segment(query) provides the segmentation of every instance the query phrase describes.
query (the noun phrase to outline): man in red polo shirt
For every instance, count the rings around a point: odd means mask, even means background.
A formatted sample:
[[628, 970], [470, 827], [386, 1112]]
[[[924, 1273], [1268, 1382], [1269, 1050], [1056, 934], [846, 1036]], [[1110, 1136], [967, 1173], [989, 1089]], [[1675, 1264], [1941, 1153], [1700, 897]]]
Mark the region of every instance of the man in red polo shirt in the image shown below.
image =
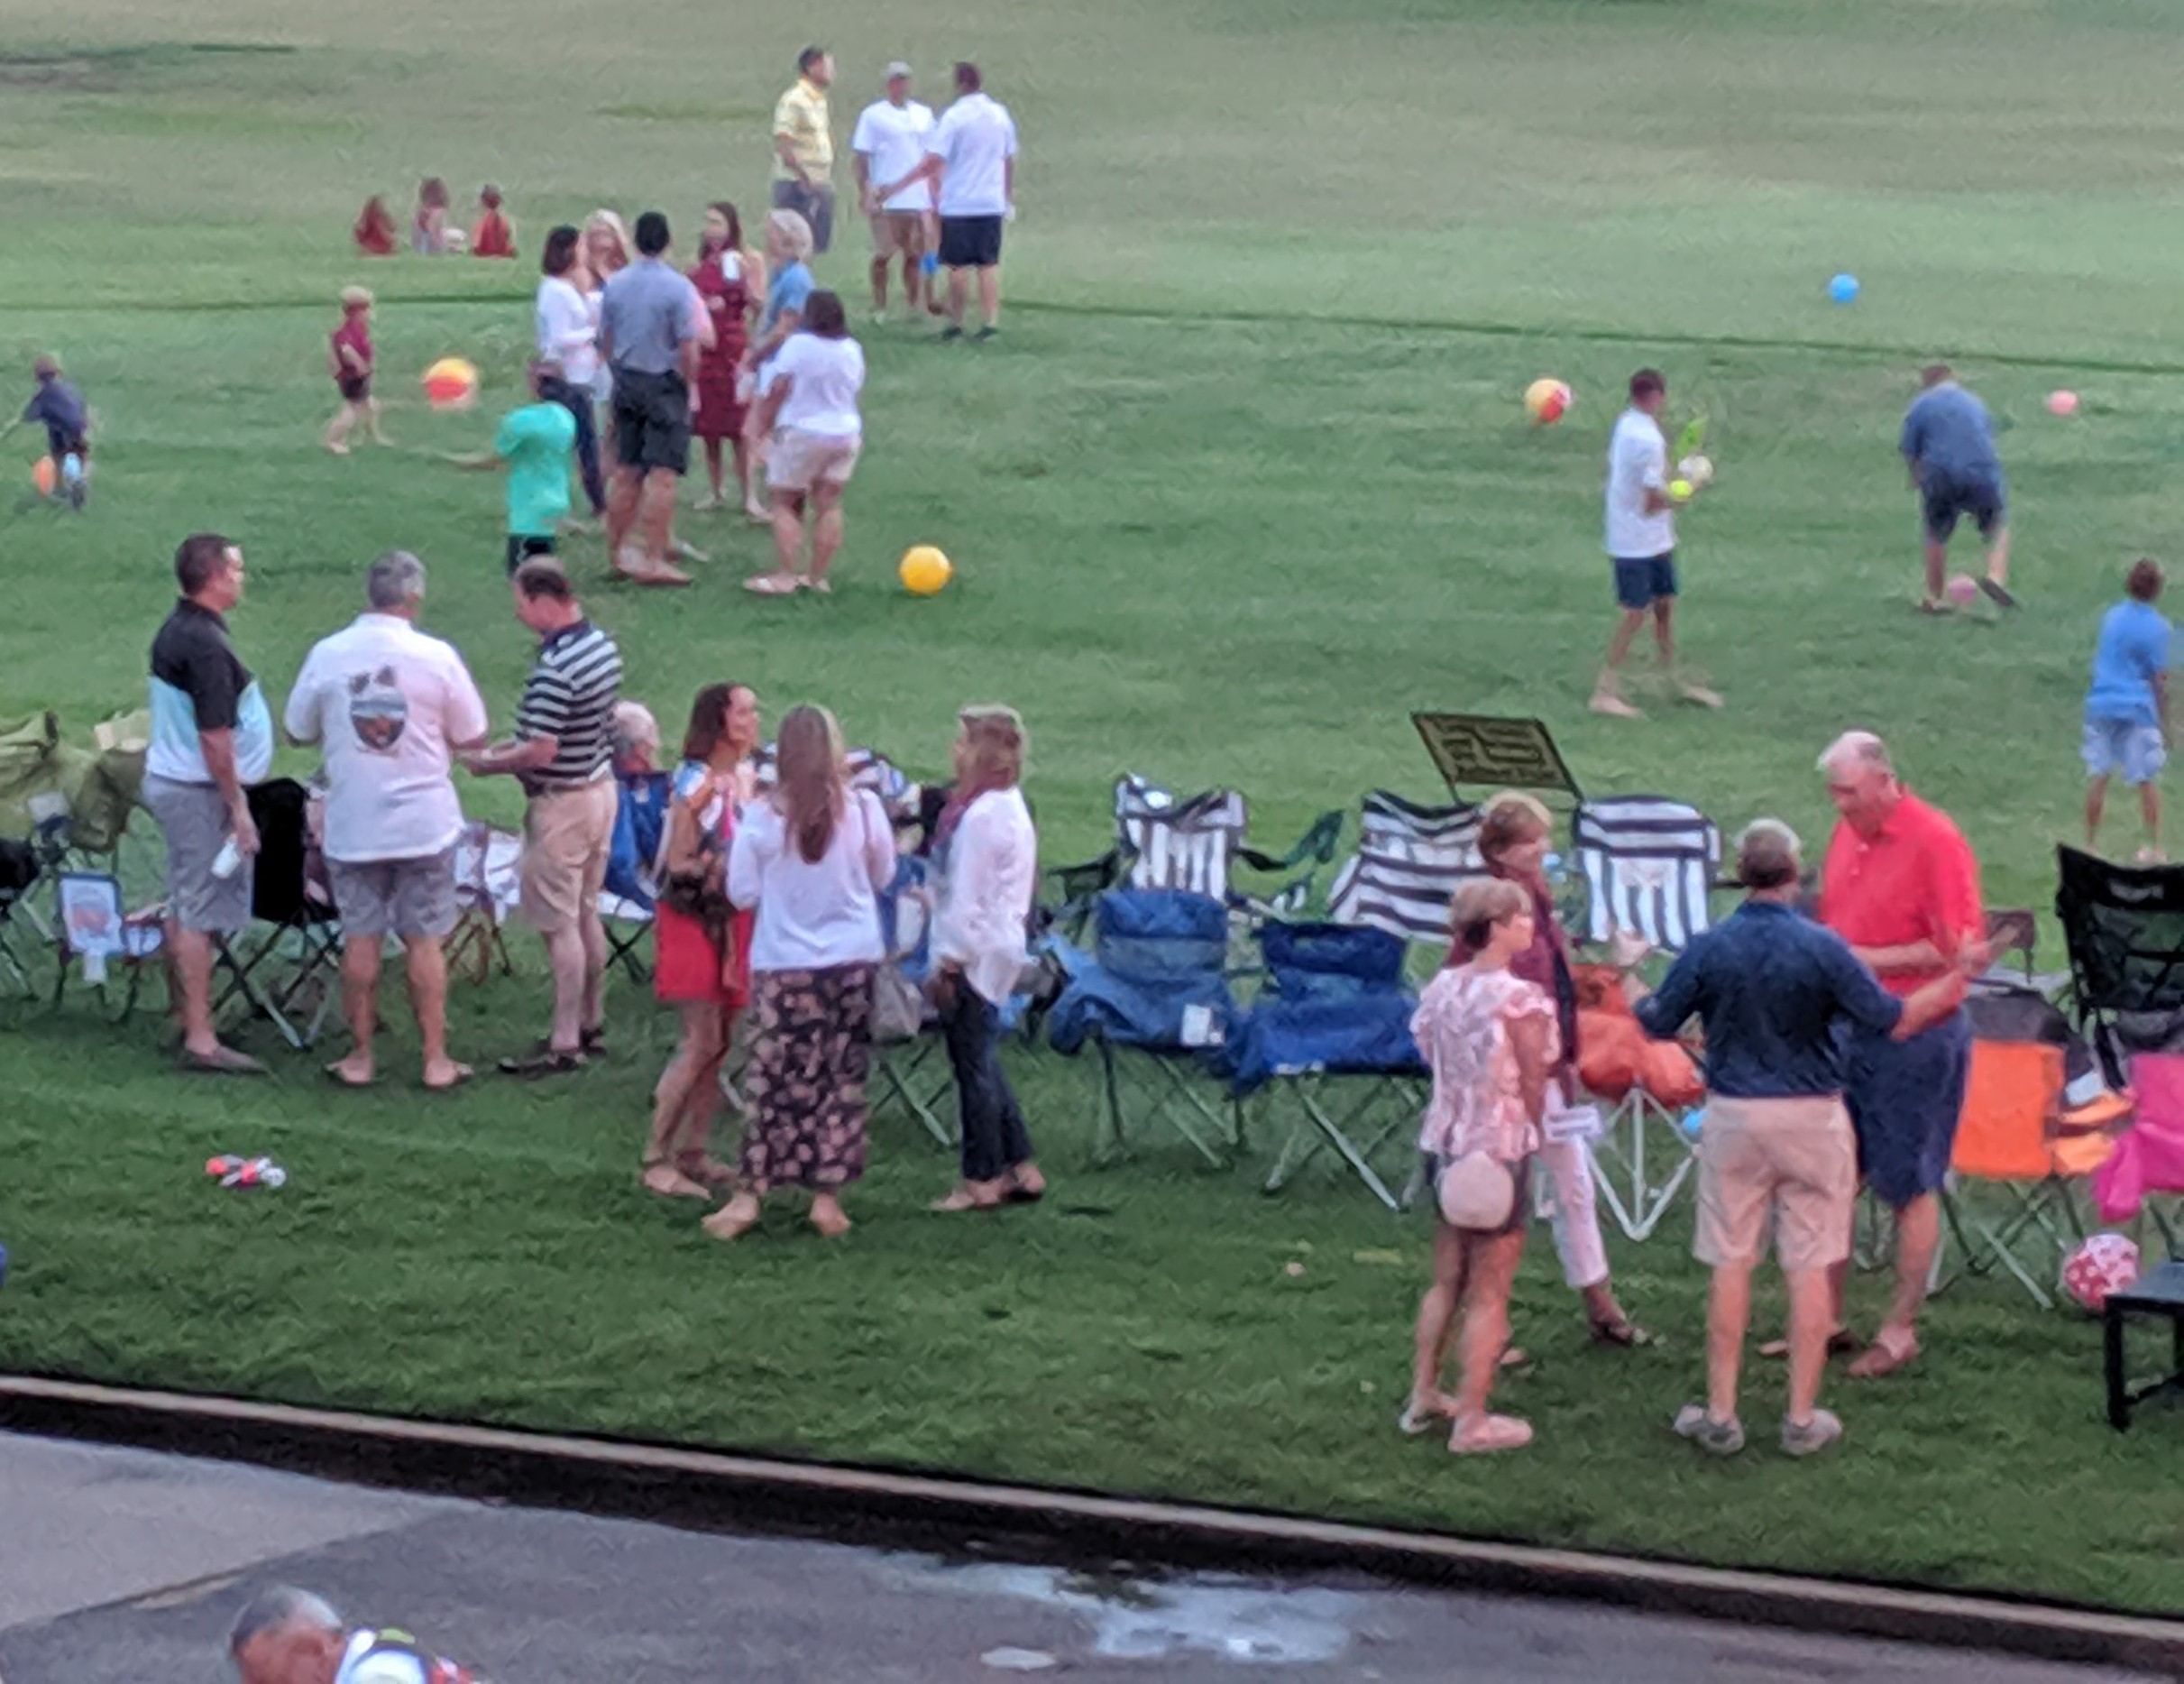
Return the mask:
[[[1869, 732], [1851, 732], [1833, 742], [1819, 762], [1840, 816], [1822, 870], [1821, 921], [1841, 935], [1891, 993], [1904, 998], [1958, 967], [1983, 965], [1984, 922], [1977, 860], [1953, 821], [1898, 782], [1885, 743]], [[1919, 1353], [1916, 1325], [1941, 1235], [1941, 1200], [1968, 1072], [1971, 1033], [1961, 1008], [1904, 1042], [1858, 1032], [1849, 1047], [1846, 1090], [1864, 1182], [1897, 1213], [1897, 1277], [1887, 1316], [1868, 1348], [1851, 1366], [1852, 1376], [1877, 1378], [1907, 1364]]]

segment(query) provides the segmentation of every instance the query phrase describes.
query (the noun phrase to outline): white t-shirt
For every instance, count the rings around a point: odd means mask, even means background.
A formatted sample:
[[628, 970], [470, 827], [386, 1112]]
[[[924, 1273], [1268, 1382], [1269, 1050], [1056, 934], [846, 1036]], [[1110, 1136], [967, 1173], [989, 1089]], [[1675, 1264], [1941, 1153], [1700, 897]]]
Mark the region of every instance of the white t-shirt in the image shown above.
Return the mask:
[[1006, 108], [982, 92], [959, 97], [942, 115], [925, 143], [927, 152], [944, 161], [937, 208], [943, 217], [998, 216], [1006, 212], [1011, 205], [1005, 161], [1016, 156], [1018, 146], [1015, 126]]
[[[867, 158], [868, 180], [876, 188], [904, 179], [923, 161], [926, 139], [935, 124], [931, 108], [913, 100], [900, 107], [883, 98], [867, 106], [858, 118], [852, 135], [851, 151]], [[885, 200], [884, 208], [890, 211], [923, 212], [933, 207], [932, 183], [924, 179]]]
[[1620, 417], [1611, 437], [1605, 495], [1605, 546], [1611, 557], [1628, 560], [1647, 559], [1674, 550], [1675, 543], [1674, 520], [1671, 511], [1646, 512], [1645, 493], [1647, 490], [1666, 491], [1666, 442], [1656, 422], [1645, 412], [1631, 408]]
[[854, 338], [830, 339], [812, 333], [800, 332], [793, 334], [766, 366], [760, 390], [769, 393], [784, 377], [793, 377], [794, 384], [776, 418], [775, 426], [832, 438], [861, 437], [862, 427], [858, 400], [867, 370], [862, 348]]
[[326, 856], [344, 864], [428, 857], [454, 845], [464, 822], [450, 773], [452, 744], [482, 740], [489, 727], [483, 702], [457, 650], [395, 615], [367, 612], [348, 628], [313, 647], [289, 699], [284, 723], [290, 737], [320, 745], [329, 781], [325, 837]]
[[427, 1670], [415, 1658], [399, 1653], [365, 1654], [376, 1638], [372, 1631], [360, 1631], [350, 1638], [342, 1664], [335, 1676], [335, 1684], [428, 1684]]
[[770, 798], [746, 805], [730, 847], [727, 877], [728, 896], [737, 906], [757, 908], [749, 952], [751, 968], [759, 971], [831, 968], [857, 962], [877, 962], [884, 955], [876, 891], [892, 882], [897, 864], [894, 835], [878, 797], [869, 791], [853, 790], [827, 851], [818, 862], [806, 861], [787, 832], [783, 816]]
[[598, 371], [597, 319], [593, 307], [574, 285], [563, 277], [546, 277], [537, 290], [536, 309], [536, 341], [539, 354], [560, 361], [565, 380], [573, 386], [589, 388]]

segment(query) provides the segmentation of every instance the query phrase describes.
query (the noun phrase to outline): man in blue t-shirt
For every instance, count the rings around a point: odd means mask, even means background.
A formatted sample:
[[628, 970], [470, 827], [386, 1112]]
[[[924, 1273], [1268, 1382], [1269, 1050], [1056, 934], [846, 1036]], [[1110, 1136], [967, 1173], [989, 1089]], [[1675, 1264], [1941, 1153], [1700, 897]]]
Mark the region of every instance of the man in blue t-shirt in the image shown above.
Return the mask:
[[1925, 534], [1923, 611], [1936, 613], [1949, 611], [1944, 578], [1948, 543], [1960, 517], [1969, 514], [1989, 548], [1987, 575], [1979, 586], [1999, 607], [2014, 608], [2017, 603], [2007, 589], [2008, 546], [2005, 486], [1988, 412], [1979, 400], [1957, 382], [1949, 365], [1937, 363], [1922, 371], [1923, 391], [1911, 405], [1904, 420], [1900, 446], [1913, 484], [1921, 494]]
[[2097, 640], [2085, 714], [2083, 757], [2091, 779], [2086, 803], [2088, 849], [2096, 848], [2109, 779], [2116, 772], [2139, 791], [2147, 839], [2138, 856], [2141, 864], [2160, 861], [2160, 796], [2154, 781], [2165, 760], [2170, 622], [2153, 605], [2165, 583], [2161, 568], [2150, 558], [2134, 563], [2126, 578], [2126, 597], [2105, 614]]

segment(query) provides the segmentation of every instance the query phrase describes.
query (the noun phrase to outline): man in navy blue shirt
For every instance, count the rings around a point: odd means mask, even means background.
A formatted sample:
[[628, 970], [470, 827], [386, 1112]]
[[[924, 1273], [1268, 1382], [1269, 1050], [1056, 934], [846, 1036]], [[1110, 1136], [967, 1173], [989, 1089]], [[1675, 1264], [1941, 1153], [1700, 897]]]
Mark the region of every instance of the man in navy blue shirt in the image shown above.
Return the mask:
[[1944, 586], [1947, 546], [1960, 517], [1970, 515], [1989, 548], [1987, 575], [1979, 586], [1999, 607], [2014, 608], [2017, 603], [2007, 589], [2009, 544], [2006, 516], [2006, 491], [1987, 410], [1976, 396], [1958, 382], [1948, 364], [1934, 363], [1922, 371], [1923, 391], [1907, 409], [1899, 443], [1913, 484], [1921, 494], [1925, 534], [1923, 609], [1933, 613], [1950, 610]]
[[1965, 977], [1953, 971], [1901, 1002], [1887, 993], [1840, 936], [1800, 914], [1800, 843], [1785, 824], [1761, 819], [1739, 838], [1738, 874], [1749, 897], [1737, 912], [1678, 957], [1658, 990], [1636, 1005], [1647, 1033], [1666, 1039], [1696, 1014], [1704, 1024], [1709, 1093], [1700, 1154], [1700, 1203], [1693, 1253], [1714, 1269], [1709, 1308], [1707, 1403], [1685, 1405], [1675, 1429], [1714, 1453], [1733, 1454], [1744, 1442], [1735, 1404], [1754, 1266], [1766, 1248], [1770, 1225], [1790, 1295], [1790, 1395], [1781, 1440], [1790, 1455], [1812, 1454], [1842, 1435], [1840, 1420], [1816, 1404], [1833, 1316], [1829, 1270], [1849, 1257], [1857, 1178], [1856, 1142], [1842, 1098], [1845, 1067], [1842, 1026], [1906, 1038], [1949, 1013], [1963, 999]]

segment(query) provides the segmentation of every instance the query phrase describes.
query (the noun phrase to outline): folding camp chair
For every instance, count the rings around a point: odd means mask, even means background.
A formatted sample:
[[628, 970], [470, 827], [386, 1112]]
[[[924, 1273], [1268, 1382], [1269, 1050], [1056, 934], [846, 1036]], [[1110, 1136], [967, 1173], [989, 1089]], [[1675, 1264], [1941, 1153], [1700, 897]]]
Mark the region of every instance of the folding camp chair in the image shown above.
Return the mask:
[[[1308, 902], [1320, 868], [1331, 861], [1340, 839], [1342, 813], [1322, 814], [1288, 850], [1276, 854], [1248, 844], [1248, 804], [1242, 793], [1220, 788], [1182, 797], [1145, 778], [1132, 774], [1118, 780], [1114, 790], [1115, 840], [1110, 851], [1095, 860], [1049, 870], [1064, 888], [1062, 922], [1069, 923], [1086, 909], [1087, 900], [1115, 886], [1203, 895], [1245, 913], [1266, 917], [1294, 911]], [[1238, 867], [1284, 879], [1262, 889], [1247, 889], [1234, 881]]]
[[32, 842], [0, 839], [0, 980], [25, 998], [36, 998], [41, 991], [37, 978], [50, 935], [32, 898], [44, 871], [39, 851]]
[[[1228, 909], [1210, 897], [1172, 891], [1120, 888], [1103, 895], [1094, 913], [1095, 952], [1069, 957], [1069, 981], [1046, 1018], [1051, 1045], [1065, 1054], [1075, 1054], [1088, 1039], [1096, 1044], [1101, 1066], [1105, 1103], [1101, 1153], [1109, 1156], [1125, 1147], [1130, 1124], [1166, 1121], [1212, 1164], [1222, 1165], [1240, 1137], [1233, 1114], [1207, 1097], [1211, 1085], [1196, 1080], [1203, 1056], [1227, 1043], [1239, 1017], [1225, 973]], [[1142, 1098], [1126, 1104], [1124, 1088], [1133, 1082]]]
[[263, 1017], [297, 1050], [307, 1049], [319, 1038], [335, 1000], [340, 936], [337, 916], [311, 829], [309, 792], [293, 778], [277, 778], [252, 787], [246, 793], [262, 846], [253, 865], [252, 927], [235, 939], [216, 940], [216, 963], [227, 973], [227, 984], [215, 1003], [216, 1013], [239, 999], [253, 1016]]
[[132, 913], [125, 911], [122, 881], [111, 873], [65, 870], [55, 874], [57, 962], [52, 998], [57, 1008], [64, 1002], [73, 966], [108, 1018], [118, 1023], [132, 1014], [143, 992], [146, 977], [165, 975], [164, 906], [156, 904]]
[[2091, 1042], [2112, 1087], [2124, 1086], [2125, 1064], [2133, 1053], [2165, 1050], [2184, 1027], [2184, 866], [2124, 867], [2067, 846], [2060, 846], [2056, 911], [2062, 925], [2070, 968], [2073, 1009], [2078, 1028]]
[[500, 830], [482, 821], [467, 821], [454, 848], [454, 869], [458, 921], [444, 944], [447, 973], [482, 985], [496, 966], [504, 975], [512, 973], [512, 962], [502, 934], [502, 926], [519, 901], [522, 838], [516, 833]]
[[[942, 1109], [953, 1087], [952, 1072], [929, 1004], [925, 1007], [917, 1030], [906, 1038], [876, 1045], [872, 1064], [872, 1113], [876, 1118], [896, 1109], [913, 1117], [941, 1146], [952, 1149], [959, 1139], [954, 1124]], [[894, 882], [879, 897], [880, 922], [887, 964], [907, 980], [922, 989], [930, 972], [930, 921], [925, 896], [929, 860], [913, 855], [902, 855]]]
[[1445, 949], [1450, 938], [1449, 905], [1457, 886], [1466, 879], [1485, 875], [1477, 845], [1481, 824], [1480, 809], [1466, 804], [1441, 806], [1420, 805], [1382, 790], [1363, 797], [1356, 851], [1339, 870], [1330, 894], [1328, 917], [1335, 923], [1372, 927], [1407, 942], [1419, 942]]
[[1951, 1157], [1951, 1183], [1942, 1201], [1950, 1228], [1963, 1250], [1963, 1269], [1970, 1275], [2006, 1272], [2044, 1309], [2055, 1302], [2049, 1286], [2069, 1245], [2084, 1240], [2088, 1228], [2080, 1207], [2089, 1176], [2114, 1150], [2114, 1141], [2100, 1132], [2069, 1136], [2056, 1130], [2064, 1084], [2064, 1053], [2060, 1047], [2033, 1041], [2004, 1041], [1975, 1039], [1966, 1097]]
[[608, 946], [607, 969], [619, 965], [640, 987], [650, 980], [650, 971], [641, 948], [652, 927], [656, 894], [656, 868], [663, 842], [672, 785], [671, 774], [662, 770], [617, 775], [618, 804], [607, 870], [597, 904]]
[[1384, 1206], [1399, 1208], [1375, 1159], [1405, 1174], [1416, 1163], [1414, 1142], [1430, 1077], [1409, 1031], [1416, 998], [1402, 982], [1406, 943], [1390, 932], [1358, 925], [1268, 923], [1259, 932], [1267, 983], [1229, 1044], [1232, 1096], [1239, 1102], [1260, 1094], [1262, 1112], [1289, 1108], [1295, 1113], [1264, 1190], [1277, 1192], [1320, 1150], [1330, 1147]]

